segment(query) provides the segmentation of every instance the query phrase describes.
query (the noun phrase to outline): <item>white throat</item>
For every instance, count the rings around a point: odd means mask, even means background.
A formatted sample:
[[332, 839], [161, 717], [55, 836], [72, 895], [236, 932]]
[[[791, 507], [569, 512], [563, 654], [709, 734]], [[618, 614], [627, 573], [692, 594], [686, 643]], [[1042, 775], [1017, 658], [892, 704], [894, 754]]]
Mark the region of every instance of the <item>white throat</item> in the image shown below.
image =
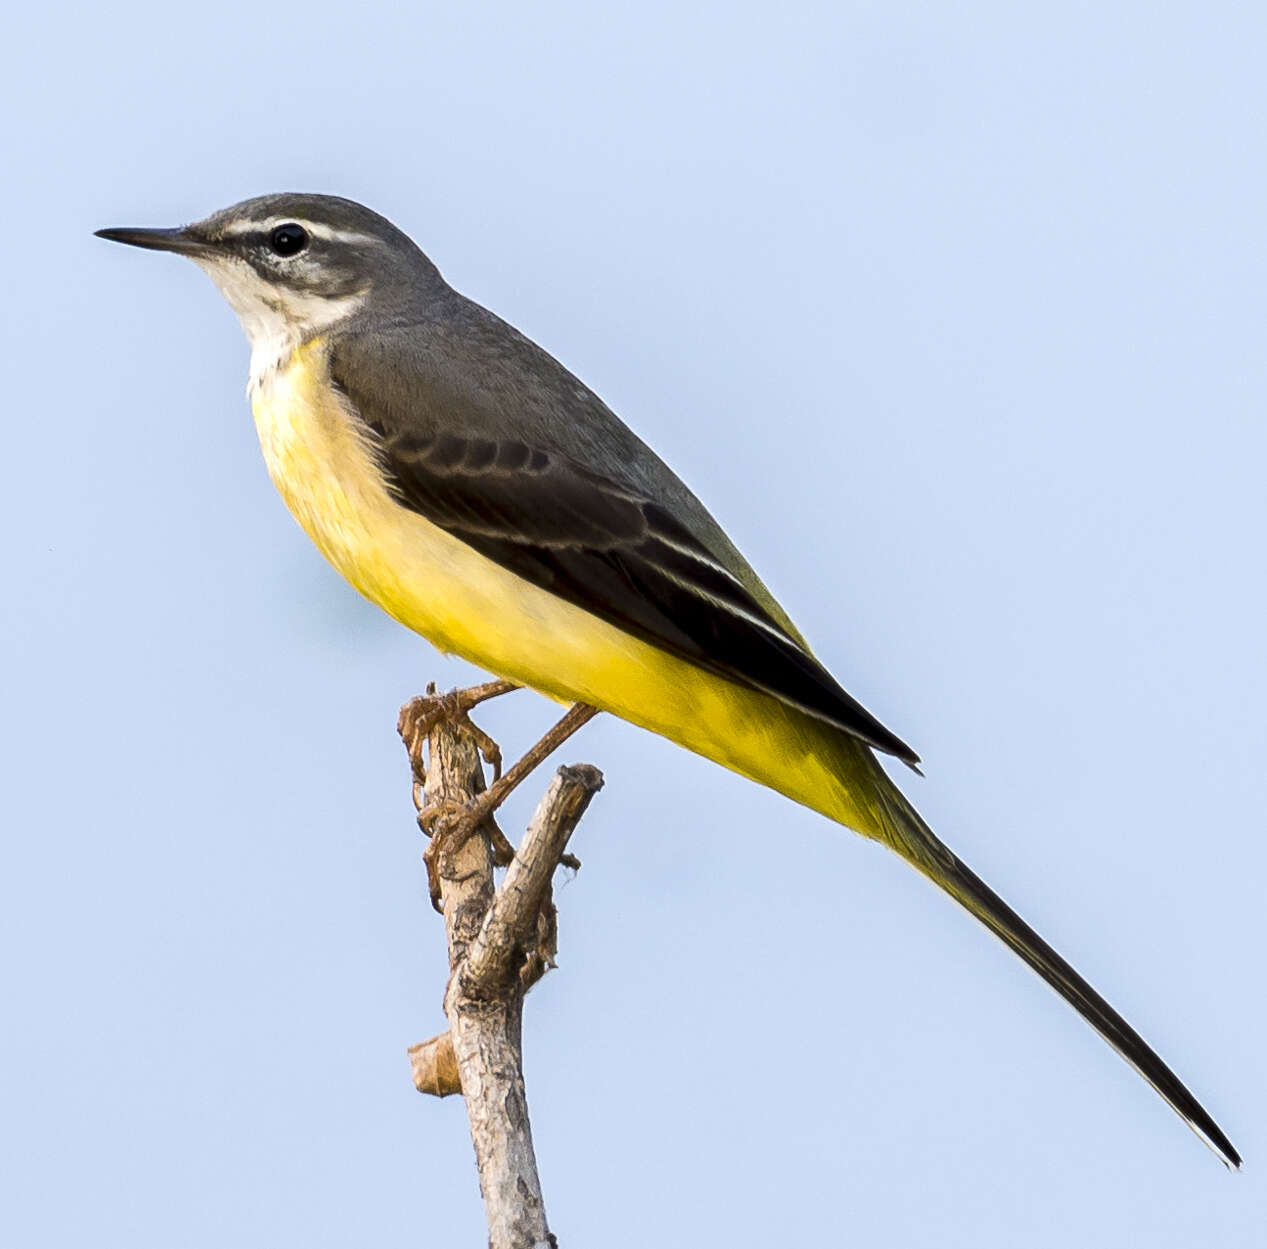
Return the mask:
[[251, 347], [248, 395], [267, 386], [278, 369], [301, 343], [349, 317], [363, 304], [367, 294], [366, 289], [347, 296], [332, 297], [286, 289], [267, 282], [245, 261], [216, 259], [198, 262], [215, 284], [238, 317]]

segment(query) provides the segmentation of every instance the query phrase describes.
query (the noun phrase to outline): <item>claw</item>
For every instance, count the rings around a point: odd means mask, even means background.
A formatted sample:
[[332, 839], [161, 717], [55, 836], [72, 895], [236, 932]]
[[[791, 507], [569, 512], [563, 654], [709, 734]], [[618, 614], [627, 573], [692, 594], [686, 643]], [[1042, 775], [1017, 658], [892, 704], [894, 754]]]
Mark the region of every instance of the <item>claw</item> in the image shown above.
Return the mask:
[[465, 711], [461, 713], [464, 726], [471, 732], [477, 747], [486, 764], [492, 768], [494, 784], [501, 778], [503, 757], [499, 746], [486, 732], [469, 719], [469, 714]]
[[494, 817], [490, 815], [488, 819], [495, 866], [505, 868], [515, 859], [515, 848], [499, 827]]
[[417, 805], [417, 822], [421, 831], [430, 838], [435, 835], [437, 826], [441, 821], [450, 820], [455, 821], [461, 818], [467, 809], [467, 804], [449, 799], [441, 799], [434, 802]]
[[437, 862], [438, 855], [436, 852], [437, 842], [433, 840], [427, 847], [422, 857], [427, 873], [429, 895], [434, 910], [438, 913], [443, 914], [442, 888]]

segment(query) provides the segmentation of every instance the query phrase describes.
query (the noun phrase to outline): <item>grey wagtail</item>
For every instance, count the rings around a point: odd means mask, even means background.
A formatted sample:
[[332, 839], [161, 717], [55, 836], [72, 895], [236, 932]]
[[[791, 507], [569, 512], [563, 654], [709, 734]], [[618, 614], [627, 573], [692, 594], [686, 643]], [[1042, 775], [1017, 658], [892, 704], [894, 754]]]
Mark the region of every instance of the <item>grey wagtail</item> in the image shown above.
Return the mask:
[[878, 751], [915, 766], [917, 755], [842, 689], [714, 519], [678, 477], [575, 376], [511, 326], [451, 288], [415, 243], [381, 216], [352, 201], [321, 195], [279, 194], [247, 200], [182, 229], [101, 229], [103, 239], [186, 255], [211, 277], [240, 319], [251, 345], [249, 395], [268, 471], [293, 514], [328, 560], [368, 599], [442, 649], [562, 702], [591, 704], [677, 742], [895, 850], [1001, 938], [1123, 1055], [1230, 1168], [1241, 1161], [1227, 1137], [1177, 1077], [1098, 993], [934, 835], [877, 762]]

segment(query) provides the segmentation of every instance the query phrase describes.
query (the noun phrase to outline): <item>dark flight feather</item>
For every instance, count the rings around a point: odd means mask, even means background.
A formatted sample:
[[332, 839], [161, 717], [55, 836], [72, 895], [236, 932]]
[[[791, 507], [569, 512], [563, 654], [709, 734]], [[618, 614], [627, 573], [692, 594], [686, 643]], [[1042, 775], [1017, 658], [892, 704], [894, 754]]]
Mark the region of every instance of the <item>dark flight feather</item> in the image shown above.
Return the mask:
[[335, 343], [331, 356], [331, 375], [373, 438], [389, 481], [400, 502], [518, 576], [673, 654], [739, 684], [771, 694], [914, 766], [916, 754], [846, 692], [744, 580], [666, 506], [637, 488], [586, 467], [553, 448], [547, 450], [519, 439], [464, 436], [457, 421], [446, 430], [427, 401], [403, 409], [376, 399], [348, 364], [349, 344]]

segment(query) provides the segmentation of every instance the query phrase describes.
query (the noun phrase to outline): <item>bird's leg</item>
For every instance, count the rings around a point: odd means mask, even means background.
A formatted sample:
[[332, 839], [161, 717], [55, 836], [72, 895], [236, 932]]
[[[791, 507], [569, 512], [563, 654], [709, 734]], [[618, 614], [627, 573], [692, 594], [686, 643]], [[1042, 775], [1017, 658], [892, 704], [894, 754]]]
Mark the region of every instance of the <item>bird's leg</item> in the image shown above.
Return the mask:
[[[496, 778], [487, 790], [466, 805], [464, 819], [474, 825], [493, 814], [509, 795], [541, 762], [598, 713], [598, 709], [587, 704], [576, 703], [503, 775]], [[579, 860], [566, 865], [579, 867]]]

